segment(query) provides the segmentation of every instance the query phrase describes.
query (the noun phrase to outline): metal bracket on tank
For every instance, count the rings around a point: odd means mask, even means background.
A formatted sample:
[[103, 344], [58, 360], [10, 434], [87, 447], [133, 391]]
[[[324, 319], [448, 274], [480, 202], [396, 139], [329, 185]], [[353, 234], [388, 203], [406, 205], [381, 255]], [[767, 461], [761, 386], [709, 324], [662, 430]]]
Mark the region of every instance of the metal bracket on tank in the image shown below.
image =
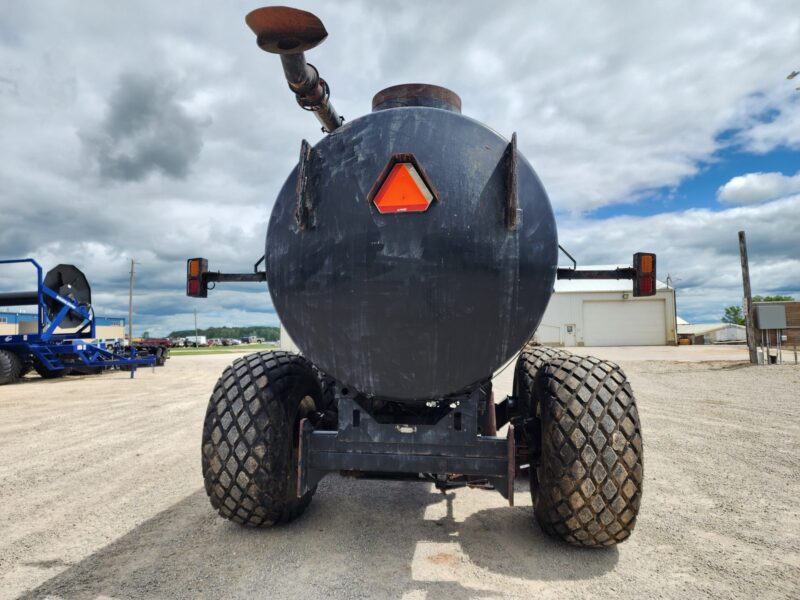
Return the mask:
[[315, 221], [309, 180], [311, 166], [312, 148], [308, 142], [304, 139], [301, 144], [300, 158], [299, 163], [296, 190], [296, 199], [295, 220], [300, 230], [314, 229]]
[[517, 137], [516, 132], [514, 132], [505, 152], [506, 172], [505, 220], [505, 224], [508, 230], [515, 231], [521, 219], [521, 211], [518, 207], [517, 163]]

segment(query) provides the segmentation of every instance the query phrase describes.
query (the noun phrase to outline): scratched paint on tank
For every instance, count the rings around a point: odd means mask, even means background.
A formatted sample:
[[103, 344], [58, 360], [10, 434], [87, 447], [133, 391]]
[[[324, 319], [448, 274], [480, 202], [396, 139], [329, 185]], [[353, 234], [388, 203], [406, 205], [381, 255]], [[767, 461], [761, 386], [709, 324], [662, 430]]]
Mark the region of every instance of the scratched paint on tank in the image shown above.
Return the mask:
[[[312, 148], [309, 183], [315, 228], [301, 231], [294, 221], [296, 169], [292, 172], [280, 192], [270, 220], [266, 246], [268, 284], [276, 310], [298, 347], [320, 368], [363, 393], [399, 399], [420, 399], [446, 395], [490, 375], [520, 348], [537, 327], [552, 292], [557, 256], [556, 228], [549, 200], [531, 165], [520, 155], [518, 165], [518, 189], [522, 220], [516, 230], [509, 232], [504, 223], [506, 140], [487, 127], [458, 113], [425, 107], [403, 107], [374, 112], [344, 125]], [[424, 213], [380, 214], [366, 197], [391, 155], [411, 152], [425, 171], [439, 198]]]

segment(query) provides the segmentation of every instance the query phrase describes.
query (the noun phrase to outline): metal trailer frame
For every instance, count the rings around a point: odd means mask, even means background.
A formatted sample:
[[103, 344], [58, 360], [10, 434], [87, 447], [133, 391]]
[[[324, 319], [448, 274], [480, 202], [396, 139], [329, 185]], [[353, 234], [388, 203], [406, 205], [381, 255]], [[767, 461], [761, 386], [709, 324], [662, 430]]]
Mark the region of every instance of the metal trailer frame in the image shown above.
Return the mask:
[[[300, 423], [297, 474], [297, 497], [301, 497], [316, 486], [326, 474], [338, 472], [342, 475], [368, 479], [396, 479], [432, 482], [442, 491], [465, 486], [497, 490], [513, 507], [515, 478], [521, 467], [517, 461], [518, 450], [514, 424], [510, 423], [505, 437], [496, 436], [496, 428], [509, 423], [507, 407], [514, 399], [506, 398], [500, 405], [494, 405], [490, 395], [486, 400], [485, 410], [496, 410], [500, 419], [496, 420], [494, 412], [487, 418], [480, 415], [482, 392], [479, 386], [459, 398], [446, 399], [450, 409], [433, 424], [404, 424], [396, 422], [379, 422], [348, 389], [337, 385], [335, 393], [338, 407], [338, 425], [335, 431], [316, 429], [306, 417]], [[491, 423], [488, 432], [480, 433], [480, 423]], [[519, 441], [525, 446], [527, 441], [523, 434]]]
[[[156, 356], [136, 357], [136, 347], [131, 346], [129, 357], [122, 353], [122, 347], [110, 346], [104, 342], [91, 342], [96, 336], [96, 321], [93, 309], [76, 304], [43, 284], [43, 268], [33, 258], [0, 260], [0, 265], [30, 263], [37, 271], [37, 297], [38, 313], [36, 334], [19, 334], [0, 337], [0, 348], [14, 353], [23, 361], [28, 361], [32, 358], [40, 363], [49, 371], [60, 371], [69, 366], [104, 367], [129, 367], [132, 379], [138, 366], [156, 366]], [[56, 330], [70, 312], [84, 319], [75, 333], [56, 333]], [[61, 307], [55, 316], [50, 320], [45, 298], [53, 299]], [[73, 359], [66, 363], [61, 359], [68, 355]]]

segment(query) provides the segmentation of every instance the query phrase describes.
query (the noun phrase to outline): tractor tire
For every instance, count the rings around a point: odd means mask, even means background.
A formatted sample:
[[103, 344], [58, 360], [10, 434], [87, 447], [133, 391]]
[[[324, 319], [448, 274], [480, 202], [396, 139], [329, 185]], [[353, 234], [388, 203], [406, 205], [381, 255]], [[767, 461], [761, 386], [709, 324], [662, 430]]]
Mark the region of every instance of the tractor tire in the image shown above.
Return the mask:
[[70, 369], [70, 375], [76, 375], [80, 376], [91, 375], [98, 375], [102, 373], [105, 369], [101, 366], [77, 366]]
[[296, 497], [299, 421], [322, 405], [322, 390], [311, 363], [303, 357], [287, 352], [274, 351], [250, 354], [234, 361], [223, 373], [217, 383], [210, 399], [203, 428], [201, 463], [206, 491], [214, 508], [225, 518], [249, 527], [266, 527], [293, 520], [302, 514], [311, 501], [316, 487], [300, 498]]
[[541, 442], [540, 457], [536, 466], [538, 485], [531, 488], [537, 520], [544, 531], [571, 544], [595, 548], [615, 545], [629, 537], [634, 528], [641, 501], [643, 478], [643, 454], [639, 418], [634, 397], [625, 375], [618, 365], [591, 357], [570, 356], [562, 359], [555, 359], [541, 369], [536, 380], [535, 395], [540, 404], [541, 422]]
[[47, 379], [51, 379], [60, 378], [70, 373], [71, 369], [65, 367], [65, 368], [58, 370], [51, 370], [41, 364], [37, 362], [35, 363], [33, 368], [42, 378]]
[[531, 344], [525, 345], [516, 362], [513, 386], [513, 395], [517, 400], [517, 413], [525, 417], [535, 416], [536, 403], [534, 397], [534, 388], [537, 374], [542, 367], [553, 359], [565, 358], [571, 356], [569, 352], [556, 348]]
[[0, 385], [15, 383], [20, 379], [23, 367], [22, 363], [17, 355], [7, 350], [0, 350]]
[[160, 367], [165, 365], [168, 355], [167, 349], [159, 347], [155, 351], [156, 361], [155, 365]]

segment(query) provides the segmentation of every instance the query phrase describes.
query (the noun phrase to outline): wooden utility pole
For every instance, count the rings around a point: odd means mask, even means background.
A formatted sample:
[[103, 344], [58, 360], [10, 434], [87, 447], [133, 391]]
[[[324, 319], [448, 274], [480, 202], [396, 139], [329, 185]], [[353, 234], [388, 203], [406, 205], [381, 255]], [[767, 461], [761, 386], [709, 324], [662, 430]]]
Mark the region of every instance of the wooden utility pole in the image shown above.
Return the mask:
[[129, 300], [128, 323], [128, 339], [130, 344], [132, 344], [132, 300], [133, 294], [135, 262], [134, 259], [131, 259], [130, 277], [129, 288]]
[[743, 285], [747, 340], [750, 362], [756, 365], [758, 361], [757, 356], [755, 331], [754, 314], [754, 309], [752, 303], [749, 269], [745, 231], [738, 231]]

